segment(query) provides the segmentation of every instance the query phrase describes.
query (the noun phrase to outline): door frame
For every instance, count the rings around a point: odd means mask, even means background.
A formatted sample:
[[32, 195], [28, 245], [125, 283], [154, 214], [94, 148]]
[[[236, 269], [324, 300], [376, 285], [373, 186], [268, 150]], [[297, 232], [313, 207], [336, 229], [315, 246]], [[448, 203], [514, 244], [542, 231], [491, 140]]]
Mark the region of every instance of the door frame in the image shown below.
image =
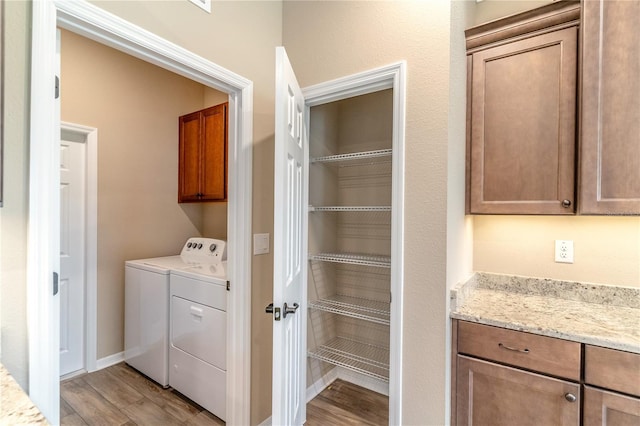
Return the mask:
[[[404, 262], [404, 159], [406, 103], [406, 61], [400, 61], [386, 66], [306, 87], [302, 89], [306, 104], [306, 116], [309, 120], [311, 107], [388, 89], [393, 89], [392, 174], [391, 263], [391, 291], [390, 342], [389, 412], [389, 425], [402, 425], [402, 403], [403, 397], [402, 388], [403, 310]], [[306, 340], [306, 329], [303, 332]]]
[[59, 365], [58, 342], [59, 324], [54, 320], [59, 311], [59, 299], [51, 295], [52, 275], [59, 272], [59, 234], [55, 221], [59, 221], [58, 197], [49, 194], [59, 182], [59, 130], [60, 118], [56, 111], [55, 89], [56, 61], [56, 25], [225, 93], [229, 94], [228, 173], [229, 200], [228, 205], [228, 278], [230, 282], [227, 360], [227, 411], [229, 424], [250, 424], [250, 321], [252, 182], [253, 82], [85, 1], [44, 0], [32, 2], [31, 120], [30, 139], [29, 231], [27, 258], [27, 307], [29, 354], [29, 395], [46, 417], [54, 424], [59, 422]]
[[[88, 372], [95, 371], [97, 362], [97, 216], [98, 146], [98, 129], [91, 127], [60, 121], [61, 130], [81, 136], [86, 145], [85, 158], [86, 175], [85, 200], [85, 269], [85, 288], [84, 311], [85, 324], [84, 339], [84, 369]], [[78, 373], [71, 372], [69, 377]]]

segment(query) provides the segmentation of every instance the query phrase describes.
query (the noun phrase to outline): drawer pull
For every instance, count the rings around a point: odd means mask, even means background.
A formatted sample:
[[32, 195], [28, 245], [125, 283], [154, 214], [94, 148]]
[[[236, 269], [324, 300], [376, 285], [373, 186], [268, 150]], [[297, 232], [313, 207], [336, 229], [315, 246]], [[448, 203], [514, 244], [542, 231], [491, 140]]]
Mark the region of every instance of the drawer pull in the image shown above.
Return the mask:
[[514, 347], [507, 346], [501, 343], [500, 343], [497, 345], [501, 348], [511, 351], [527, 354], [529, 354], [530, 350], [526, 348], [524, 349], [512, 348]]
[[198, 317], [202, 317], [203, 315], [203, 310], [200, 308], [193, 306], [191, 306], [190, 309], [191, 314], [194, 316]]
[[577, 400], [576, 396], [570, 393], [566, 393], [564, 396], [567, 401], [572, 403], [576, 401]]

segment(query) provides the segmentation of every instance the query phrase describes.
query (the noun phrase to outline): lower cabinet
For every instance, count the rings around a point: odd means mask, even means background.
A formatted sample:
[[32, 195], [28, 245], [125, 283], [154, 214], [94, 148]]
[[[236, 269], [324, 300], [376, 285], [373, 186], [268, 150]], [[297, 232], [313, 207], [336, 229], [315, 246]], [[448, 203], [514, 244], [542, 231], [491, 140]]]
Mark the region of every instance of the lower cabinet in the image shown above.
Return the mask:
[[602, 390], [588, 386], [584, 386], [584, 426], [636, 426], [640, 425], [640, 399], [613, 392]]
[[532, 425], [580, 425], [580, 384], [557, 379], [493, 363], [458, 355], [457, 412], [457, 425], [518, 425], [523, 426]]
[[606, 348], [465, 321], [454, 320], [452, 326], [453, 335], [452, 424], [459, 425], [523, 426], [532, 425], [640, 426], [640, 354]]

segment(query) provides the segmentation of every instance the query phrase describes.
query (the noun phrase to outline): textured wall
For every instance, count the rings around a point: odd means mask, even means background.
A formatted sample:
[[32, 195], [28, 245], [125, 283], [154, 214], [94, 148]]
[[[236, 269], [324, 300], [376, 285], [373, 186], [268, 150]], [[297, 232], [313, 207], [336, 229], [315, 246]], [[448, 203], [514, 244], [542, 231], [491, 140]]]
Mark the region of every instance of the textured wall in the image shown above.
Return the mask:
[[31, 7], [28, 2], [4, 2], [5, 10], [4, 23], [5, 27], [4, 54], [4, 143], [3, 179], [4, 183], [3, 206], [0, 210], [2, 219], [0, 227], [0, 242], [2, 254], [0, 261], [0, 311], [2, 362], [21, 386], [27, 390], [28, 384], [28, 352], [26, 310], [26, 254], [28, 203], [28, 171], [29, 153], [28, 148], [29, 118], [30, 35]]
[[[446, 277], [447, 217], [447, 185], [450, 91], [450, 36], [451, 6], [449, 1], [409, 2], [285, 2], [283, 40], [301, 85], [306, 86], [405, 59], [408, 65], [406, 138], [405, 153], [405, 260], [403, 346], [403, 424], [445, 424], [447, 415], [447, 326], [448, 322]], [[458, 47], [454, 67], [464, 63], [464, 53]], [[458, 114], [451, 125], [464, 127], [464, 115]], [[464, 105], [464, 97], [452, 101]]]
[[178, 253], [187, 237], [201, 235], [203, 227], [202, 204], [177, 204], [178, 170], [178, 117], [203, 108], [205, 104], [205, 88], [200, 84], [67, 31], [62, 31], [61, 48], [61, 120], [98, 128], [98, 271], [97, 294], [98, 299], [97, 356], [102, 358], [122, 351], [124, 338], [124, 260], [171, 255]]

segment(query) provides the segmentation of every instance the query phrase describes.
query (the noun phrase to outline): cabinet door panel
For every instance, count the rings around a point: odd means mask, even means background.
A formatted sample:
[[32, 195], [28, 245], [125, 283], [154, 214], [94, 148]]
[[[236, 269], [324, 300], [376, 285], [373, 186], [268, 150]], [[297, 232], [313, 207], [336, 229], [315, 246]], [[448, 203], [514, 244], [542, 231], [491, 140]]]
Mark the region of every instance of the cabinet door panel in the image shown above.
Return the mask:
[[[457, 371], [457, 425], [463, 425], [524, 426], [545, 425], [579, 425], [580, 417], [580, 389], [578, 384], [556, 379], [458, 355]], [[569, 402], [565, 397], [568, 393], [575, 397], [575, 402]]]
[[227, 104], [223, 104], [208, 109], [203, 112], [203, 161], [202, 168], [203, 172], [202, 181], [202, 200], [222, 200], [226, 199], [226, 161], [227, 155], [226, 150], [227, 108]]
[[200, 155], [200, 114], [197, 112], [180, 117], [179, 124], [180, 131], [179, 140], [179, 160], [180, 164], [179, 171], [179, 191], [178, 202], [192, 201], [198, 200], [199, 186], [199, 171], [200, 167], [199, 163]]
[[584, 391], [584, 426], [638, 426], [640, 423], [640, 399], [630, 397], [585, 386]]
[[640, 20], [640, 0], [616, 1], [590, 0], [583, 2], [583, 52], [580, 193], [580, 212], [590, 214], [640, 214], [640, 77], [640, 32], [637, 27]]
[[[576, 96], [577, 28], [571, 27], [476, 52], [472, 57], [471, 190], [471, 213], [569, 214], [574, 213], [575, 122]], [[570, 200], [570, 208], [562, 207], [562, 200]]]

